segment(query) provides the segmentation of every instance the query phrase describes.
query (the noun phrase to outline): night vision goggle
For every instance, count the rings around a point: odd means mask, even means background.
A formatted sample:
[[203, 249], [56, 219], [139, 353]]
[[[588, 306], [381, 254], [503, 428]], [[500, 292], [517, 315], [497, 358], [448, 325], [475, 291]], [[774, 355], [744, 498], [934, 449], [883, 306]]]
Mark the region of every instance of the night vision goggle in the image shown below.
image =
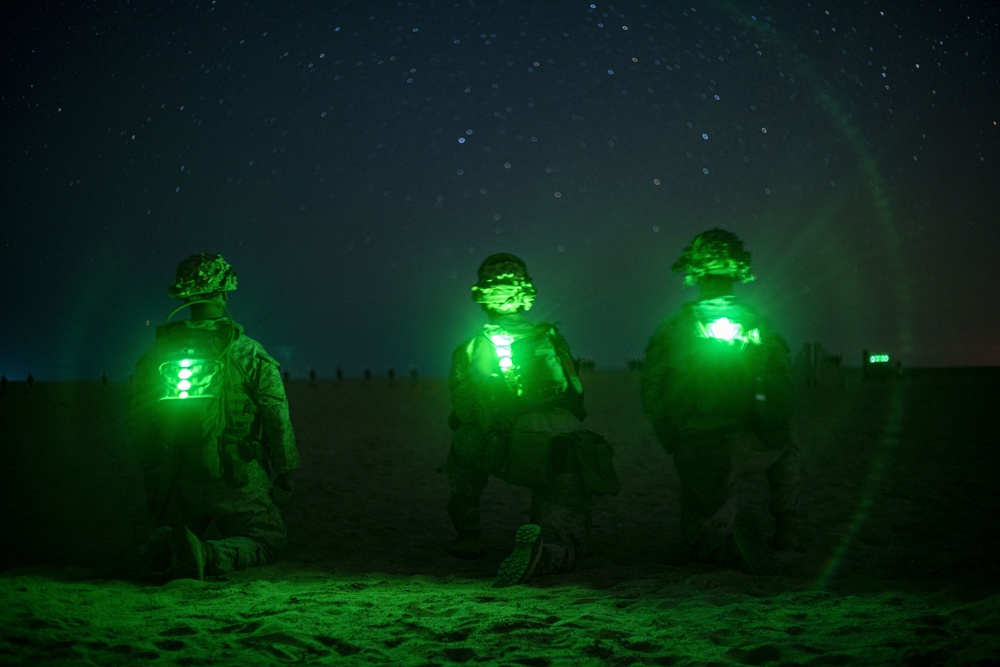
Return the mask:
[[501, 312], [510, 313], [520, 310], [529, 310], [534, 302], [536, 292], [531, 282], [511, 274], [504, 274], [484, 284], [477, 284], [472, 287], [472, 296], [473, 300], [490, 308]]

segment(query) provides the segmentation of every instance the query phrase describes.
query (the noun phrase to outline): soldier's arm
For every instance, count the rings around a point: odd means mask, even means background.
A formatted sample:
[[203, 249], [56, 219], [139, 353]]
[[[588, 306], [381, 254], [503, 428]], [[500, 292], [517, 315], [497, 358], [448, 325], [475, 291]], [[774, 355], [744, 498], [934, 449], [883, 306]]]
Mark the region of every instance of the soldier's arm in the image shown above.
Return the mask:
[[274, 359], [264, 354], [259, 354], [260, 374], [258, 385], [257, 407], [261, 415], [263, 436], [269, 452], [269, 461], [272, 473], [279, 475], [292, 471], [299, 467], [300, 459], [290, 418], [288, 403], [278, 364]]
[[452, 414], [449, 420], [453, 429], [459, 424], [471, 423], [477, 420], [477, 407], [478, 399], [477, 392], [470, 374], [469, 351], [471, 346], [471, 342], [459, 346], [453, 353], [448, 382], [452, 403]]
[[659, 417], [664, 411], [664, 401], [666, 393], [666, 378], [668, 371], [668, 355], [664, 329], [661, 325], [647, 343], [640, 378], [641, 403], [644, 411], [648, 418], [653, 419]]
[[559, 332], [554, 326], [550, 329], [554, 348], [563, 366], [567, 373], [567, 379], [570, 384], [569, 389], [582, 396], [584, 392], [582, 384], [577, 373], [576, 362], [572, 354], [567, 340]]
[[550, 331], [554, 349], [566, 376], [568, 386], [566, 387], [568, 407], [573, 414], [582, 422], [586, 419], [587, 413], [584, 402], [584, 389], [577, 372], [576, 362], [571, 352], [568, 342], [558, 331], [555, 326], [551, 326]]
[[787, 420], [791, 419], [795, 399], [790, 358], [790, 349], [785, 339], [776, 333], [772, 333], [767, 342], [767, 352], [765, 373], [767, 374], [767, 399], [773, 407], [774, 412], [786, 415]]
[[155, 463], [160, 456], [157, 446], [158, 442], [154, 426], [156, 422], [152, 415], [158, 398], [157, 388], [158, 372], [145, 355], [136, 366], [136, 372], [129, 389], [127, 409], [127, 429], [133, 450], [141, 466], [145, 468]]
[[673, 323], [663, 323], [657, 329], [647, 344], [640, 379], [640, 397], [643, 410], [661, 441], [665, 445], [676, 436], [676, 428], [670, 417], [672, 409], [678, 409], [680, 405], [670, 405], [673, 398], [671, 387], [677, 371], [673, 366], [670, 341], [674, 327]]

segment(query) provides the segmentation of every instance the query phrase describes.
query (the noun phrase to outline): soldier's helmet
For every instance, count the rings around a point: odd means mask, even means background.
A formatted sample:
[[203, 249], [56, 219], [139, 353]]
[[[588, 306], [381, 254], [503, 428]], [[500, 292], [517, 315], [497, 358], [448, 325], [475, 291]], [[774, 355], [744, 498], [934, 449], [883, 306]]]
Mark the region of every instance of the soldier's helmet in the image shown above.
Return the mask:
[[168, 288], [168, 292], [171, 297], [185, 300], [204, 295], [227, 291], [234, 291], [237, 287], [237, 281], [236, 274], [231, 265], [219, 254], [203, 253], [190, 256], [177, 265], [175, 281]]
[[728, 276], [737, 282], [750, 282], [755, 278], [751, 271], [750, 253], [744, 249], [742, 241], [733, 233], [716, 227], [697, 235], [689, 245], [685, 248], [680, 257], [671, 267], [673, 273], [681, 272], [685, 273], [684, 284], [690, 286], [697, 285], [705, 275], [721, 275]]
[[531, 308], [536, 296], [536, 292], [524, 261], [510, 253], [497, 253], [485, 258], [477, 271], [478, 281], [472, 288], [472, 299], [491, 310], [503, 313], [512, 313], [522, 310], [526, 311]]

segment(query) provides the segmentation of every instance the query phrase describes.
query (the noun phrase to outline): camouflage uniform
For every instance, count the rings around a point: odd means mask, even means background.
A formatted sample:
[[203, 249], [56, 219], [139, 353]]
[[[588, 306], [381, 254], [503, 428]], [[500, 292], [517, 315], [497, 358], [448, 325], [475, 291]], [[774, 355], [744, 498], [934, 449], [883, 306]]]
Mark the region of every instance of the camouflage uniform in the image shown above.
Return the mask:
[[[740, 478], [766, 473], [770, 491], [770, 512], [777, 517], [794, 517], [799, 499], [799, 468], [798, 447], [791, 437], [786, 415], [790, 412], [791, 386], [787, 344], [751, 307], [729, 295], [721, 300], [725, 307], [742, 309], [748, 318], [753, 319], [760, 334], [767, 386], [754, 389], [780, 414], [772, 420], [763, 418], [748, 407], [727, 417], [701, 415], [692, 401], [691, 371], [679, 372], [685, 366], [686, 342], [692, 326], [691, 311], [700, 301], [687, 303], [681, 311], [662, 322], [648, 343], [641, 378], [641, 391], [643, 408], [665, 450], [673, 456], [681, 485], [681, 524], [683, 540], [693, 549], [697, 561], [731, 563], [740, 559], [733, 537], [736, 511], [736, 488]], [[715, 393], [724, 393], [728, 389], [719, 387]]]
[[[574, 372], [568, 380], [570, 389], [552, 393], [546, 400], [520, 402], [508, 392], [497, 366], [497, 356], [486, 334], [496, 325], [517, 338], [549, 336], [564, 368], [574, 368], [567, 343], [549, 323], [531, 323], [520, 313], [503, 315], [453, 352], [449, 383], [453, 405], [450, 421], [453, 431], [452, 443], [444, 468], [452, 492], [447, 508], [460, 540], [468, 539], [478, 546], [480, 527], [480, 499], [491, 474], [518, 485], [531, 488], [530, 522], [541, 526], [542, 554], [536, 574], [550, 573], [572, 567], [578, 557], [587, 551], [593, 504], [592, 481], [602, 473], [594, 470], [584, 449], [596, 435], [584, 428], [582, 390]], [[517, 442], [525, 445], [516, 455], [513, 448]]]
[[[257, 341], [245, 335], [241, 326], [226, 319], [176, 322], [158, 328], [156, 342], [137, 364], [136, 379], [130, 407], [130, 429], [144, 473], [150, 512], [156, 525], [185, 525], [199, 537], [213, 521], [222, 538], [202, 541], [210, 552], [205, 574], [218, 574], [273, 562], [286, 545], [285, 526], [280, 507], [288, 497], [280, 488], [272, 485], [273, 477], [296, 470], [300, 463], [279, 366]], [[223, 475], [214, 477], [198, 470], [196, 459], [176, 448], [168, 448], [159, 437], [150, 411], [155, 409], [159, 381], [157, 361], [174, 334], [181, 334], [193, 328], [216, 335], [220, 340], [231, 340], [225, 405], [226, 423], [220, 450]]]

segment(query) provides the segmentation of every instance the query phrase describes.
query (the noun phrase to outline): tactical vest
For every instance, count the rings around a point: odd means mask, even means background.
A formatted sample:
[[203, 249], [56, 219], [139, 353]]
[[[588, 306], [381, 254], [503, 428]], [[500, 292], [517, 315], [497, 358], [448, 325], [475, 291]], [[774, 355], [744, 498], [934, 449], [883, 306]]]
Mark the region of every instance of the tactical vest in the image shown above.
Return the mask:
[[495, 324], [485, 325], [473, 347], [473, 354], [482, 356], [474, 361], [474, 365], [501, 379], [508, 395], [520, 413], [560, 404], [567, 398], [582, 393], [582, 387], [569, 359], [556, 348], [558, 335], [553, 327], [545, 322], [507, 329]]
[[753, 423], [757, 412], [768, 399], [765, 378], [768, 339], [755, 313], [730, 298], [707, 300], [686, 304], [675, 325], [671, 369], [668, 387], [670, 398], [670, 419], [681, 428], [712, 429]]

